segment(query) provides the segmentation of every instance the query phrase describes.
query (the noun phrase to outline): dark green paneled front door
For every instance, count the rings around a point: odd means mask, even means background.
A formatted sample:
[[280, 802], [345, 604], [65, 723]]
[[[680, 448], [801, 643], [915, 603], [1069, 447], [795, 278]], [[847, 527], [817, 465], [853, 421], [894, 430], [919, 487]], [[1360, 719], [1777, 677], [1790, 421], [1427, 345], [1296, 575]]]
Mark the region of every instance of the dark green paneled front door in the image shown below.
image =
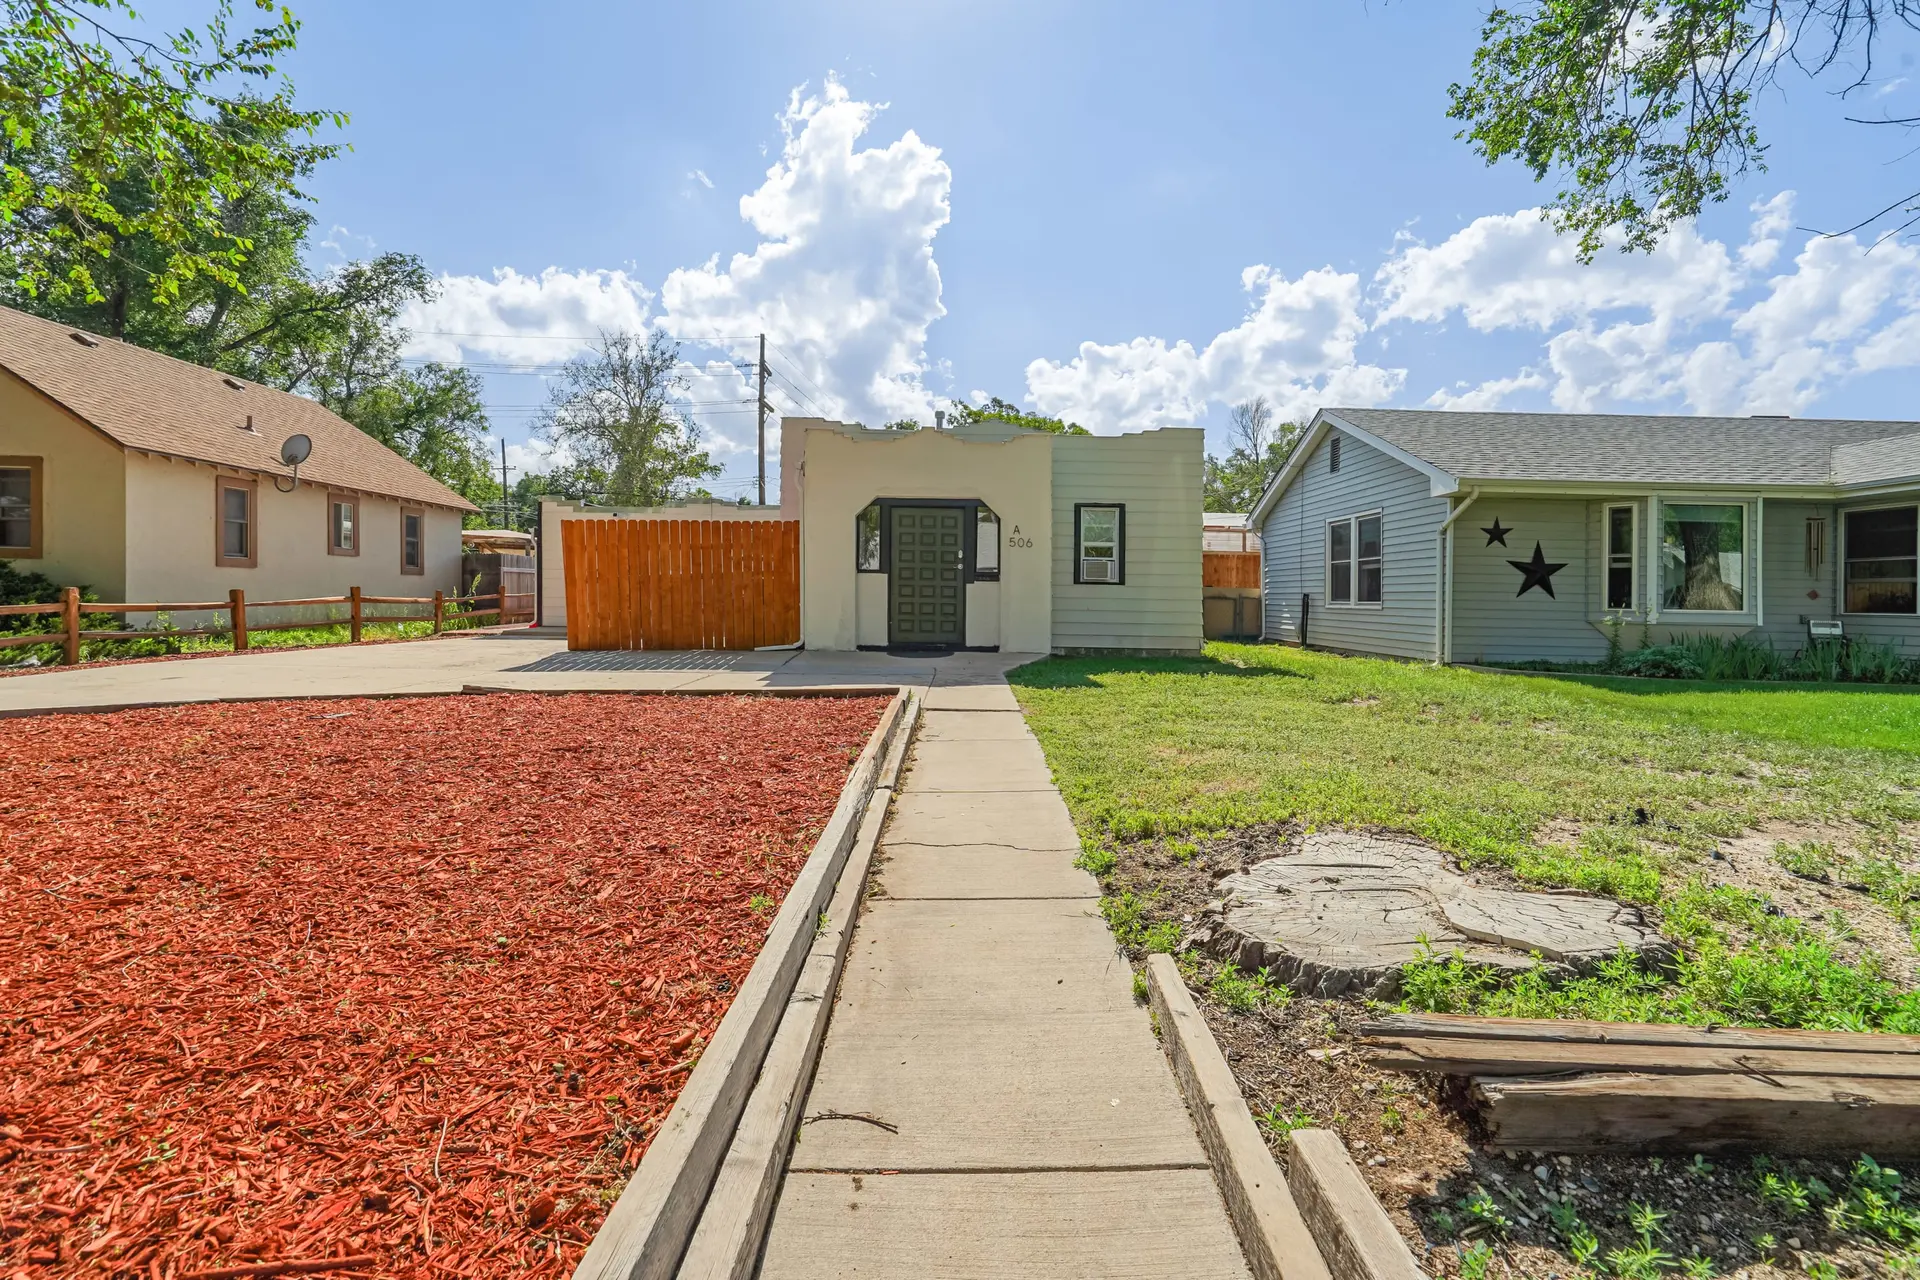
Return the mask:
[[964, 508], [898, 507], [891, 508], [891, 564], [889, 586], [889, 641], [895, 644], [965, 644], [963, 550]]

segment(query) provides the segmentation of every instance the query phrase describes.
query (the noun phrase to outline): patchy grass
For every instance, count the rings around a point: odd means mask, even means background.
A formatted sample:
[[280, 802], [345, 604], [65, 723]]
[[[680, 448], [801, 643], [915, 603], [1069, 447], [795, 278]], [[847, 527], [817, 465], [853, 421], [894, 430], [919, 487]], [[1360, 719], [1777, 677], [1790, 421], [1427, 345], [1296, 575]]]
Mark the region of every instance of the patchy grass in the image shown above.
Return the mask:
[[[1198, 885], [1167, 895], [1212, 836], [1259, 826], [1383, 828], [1414, 833], [1469, 865], [1497, 864], [1524, 882], [1582, 889], [1648, 905], [1679, 953], [1671, 972], [1646, 973], [1624, 958], [1575, 981], [1493, 975], [1442, 954], [1410, 965], [1404, 985], [1411, 1007], [1490, 1014], [1920, 1031], [1920, 1001], [1850, 931], [1843, 911], [1793, 916], [1763, 894], [1707, 874], [1720, 843], [1772, 822], [1846, 833], [1850, 851], [1824, 841], [1779, 842], [1772, 860], [1787, 871], [1871, 898], [1895, 918], [1894, 941], [1920, 923], [1920, 878], [1913, 871], [1920, 788], [1920, 695], [1855, 689], [1625, 691], [1597, 682], [1478, 673], [1267, 647], [1215, 645], [1197, 660], [1048, 659], [1011, 676], [1084, 838], [1080, 864], [1108, 885], [1104, 912], [1129, 951], [1176, 953]], [[1259, 1007], [1261, 978], [1205, 975], [1221, 1005], [1242, 1010]], [[1119, 852], [1147, 842], [1159, 849], [1151, 875], [1114, 876]], [[1899, 747], [1834, 746], [1832, 740], [1899, 742]]]
[[[1271, 647], [1217, 644], [1201, 659], [1050, 659], [1019, 669], [1010, 677], [1084, 837], [1094, 840], [1175, 837], [1275, 821], [1406, 830], [1467, 862], [1499, 861], [1525, 880], [1576, 887], [1640, 902], [1654, 901], [1673, 858], [1710, 853], [1716, 842], [1769, 820], [1844, 822], [1891, 840], [1920, 816], [1920, 694], [1823, 690], [1626, 691], [1595, 681], [1480, 673]], [[1542, 838], [1554, 822], [1574, 834], [1564, 842]]]

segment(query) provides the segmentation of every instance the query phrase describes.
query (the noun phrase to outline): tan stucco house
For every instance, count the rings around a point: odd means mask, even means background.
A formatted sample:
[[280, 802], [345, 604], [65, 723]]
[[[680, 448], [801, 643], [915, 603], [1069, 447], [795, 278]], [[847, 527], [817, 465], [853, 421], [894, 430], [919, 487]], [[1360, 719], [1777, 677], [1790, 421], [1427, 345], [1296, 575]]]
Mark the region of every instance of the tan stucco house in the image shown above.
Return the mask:
[[946, 430], [878, 430], [816, 418], [786, 418], [781, 429], [781, 509], [801, 524], [801, 625], [805, 647], [818, 650], [943, 645], [1025, 652], [1133, 651], [1192, 654], [1201, 647], [1201, 545], [1203, 432], [1176, 427], [1114, 436], [1049, 434], [985, 420]]
[[[184, 602], [219, 600], [237, 586], [253, 601], [340, 595], [357, 585], [367, 594], [416, 597], [458, 590], [462, 518], [474, 505], [315, 401], [0, 307], [0, 557], [66, 585], [89, 585], [103, 601]], [[280, 458], [283, 443], [295, 433], [309, 436], [313, 446], [295, 484]]]

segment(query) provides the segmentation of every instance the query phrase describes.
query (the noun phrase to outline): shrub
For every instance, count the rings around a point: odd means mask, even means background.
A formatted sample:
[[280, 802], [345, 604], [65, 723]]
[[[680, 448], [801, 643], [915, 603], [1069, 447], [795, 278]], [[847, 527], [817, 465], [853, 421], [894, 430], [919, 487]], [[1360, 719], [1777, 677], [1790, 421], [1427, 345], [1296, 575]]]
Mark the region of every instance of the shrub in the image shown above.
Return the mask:
[[1666, 645], [1641, 649], [1623, 657], [1618, 668], [1622, 675], [1680, 679], [1698, 679], [1703, 677], [1703, 672], [1691, 655], [1676, 646]]

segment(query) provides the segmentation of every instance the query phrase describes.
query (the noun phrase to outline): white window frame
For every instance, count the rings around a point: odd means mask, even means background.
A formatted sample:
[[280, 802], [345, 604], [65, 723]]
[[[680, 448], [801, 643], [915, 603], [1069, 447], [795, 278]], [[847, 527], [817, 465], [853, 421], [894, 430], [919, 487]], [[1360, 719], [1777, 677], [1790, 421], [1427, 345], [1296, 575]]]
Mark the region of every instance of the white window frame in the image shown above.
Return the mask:
[[[1385, 522], [1383, 509], [1373, 509], [1325, 521], [1326, 531], [1323, 536], [1323, 598], [1329, 608], [1356, 609], [1379, 609], [1384, 607]], [[1370, 518], [1381, 522], [1381, 556], [1366, 558], [1378, 563], [1381, 573], [1381, 600], [1360, 601], [1361, 565], [1359, 523]], [[1347, 526], [1349, 546], [1349, 575], [1348, 600], [1335, 600], [1333, 589], [1333, 531], [1334, 526]]]
[[[1649, 545], [1653, 548], [1655, 571], [1650, 582], [1650, 599], [1656, 607], [1651, 616], [1678, 614], [1697, 619], [1736, 619], [1757, 616], [1757, 607], [1763, 587], [1754, 554], [1757, 517], [1755, 501], [1749, 498], [1731, 498], [1721, 495], [1696, 496], [1686, 495], [1664, 495], [1653, 507], [1653, 518], [1649, 522]], [[1741, 588], [1742, 608], [1735, 610], [1707, 610], [1670, 606], [1665, 603], [1664, 523], [1667, 509], [1679, 506], [1711, 506], [1734, 507], [1742, 512], [1742, 579]]]
[[[1620, 614], [1639, 616], [1645, 612], [1645, 605], [1642, 545], [1643, 537], [1640, 519], [1641, 504], [1637, 502], [1611, 502], [1603, 504], [1600, 515], [1600, 558], [1599, 605], [1602, 613], [1609, 616]], [[1610, 599], [1610, 584], [1614, 555], [1610, 539], [1613, 512], [1624, 509], [1630, 513], [1631, 527], [1628, 542], [1630, 565], [1629, 603], [1624, 606], [1614, 606]]]
[[[1074, 580], [1077, 585], [1108, 586], [1124, 586], [1126, 563], [1126, 504], [1117, 502], [1089, 502], [1075, 504], [1073, 509], [1074, 531]], [[1112, 510], [1115, 514], [1114, 554], [1109, 561], [1107, 557], [1090, 557], [1085, 554], [1084, 517], [1087, 510]], [[1087, 563], [1105, 561], [1112, 565], [1111, 577], [1090, 578], [1085, 575]]]
[[1920, 507], [1920, 502], [1905, 500], [1864, 506], [1842, 507], [1838, 513], [1840, 541], [1841, 545], [1838, 561], [1838, 610], [1843, 616], [1867, 619], [1920, 616], [1920, 598], [1916, 598], [1916, 614], [1876, 612], [1855, 612], [1848, 609], [1848, 567], [1852, 560], [1848, 527], [1848, 517], [1883, 510], [1890, 510]]

